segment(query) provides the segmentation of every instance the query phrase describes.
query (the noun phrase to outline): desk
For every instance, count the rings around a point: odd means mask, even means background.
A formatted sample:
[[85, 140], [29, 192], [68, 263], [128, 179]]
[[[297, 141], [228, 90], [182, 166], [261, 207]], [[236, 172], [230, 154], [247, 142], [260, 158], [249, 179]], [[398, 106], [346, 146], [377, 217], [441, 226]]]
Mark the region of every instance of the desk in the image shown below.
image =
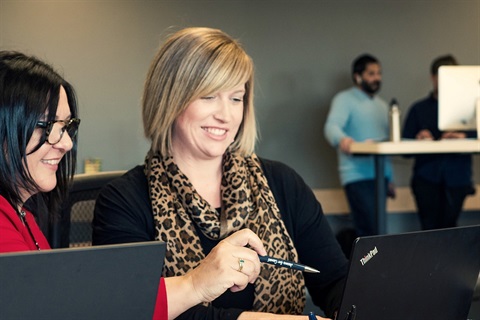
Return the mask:
[[480, 140], [474, 139], [453, 139], [451, 140], [442, 140], [438, 141], [424, 140], [408, 140], [397, 142], [356, 142], [351, 145], [351, 153], [359, 155], [373, 155], [375, 163], [376, 187], [375, 201], [376, 203], [376, 215], [377, 234], [386, 234], [386, 202], [385, 204], [386, 193], [384, 181], [385, 177], [384, 173], [385, 169], [385, 156], [394, 155], [452, 153], [480, 153]]

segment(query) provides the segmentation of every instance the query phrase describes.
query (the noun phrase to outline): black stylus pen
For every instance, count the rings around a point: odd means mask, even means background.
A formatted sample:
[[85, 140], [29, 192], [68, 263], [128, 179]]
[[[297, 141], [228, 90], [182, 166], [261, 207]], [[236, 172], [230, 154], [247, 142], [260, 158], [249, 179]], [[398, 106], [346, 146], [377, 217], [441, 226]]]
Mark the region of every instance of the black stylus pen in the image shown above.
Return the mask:
[[304, 272], [315, 273], [319, 273], [321, 272], [311, 267], [293, 262], [287, 260], [279, 259], [268, 256], [259, 256], [260, 261], [266, 263], [274, 265], [280, 267], [284, 267], [292, 269], [299, 270]]

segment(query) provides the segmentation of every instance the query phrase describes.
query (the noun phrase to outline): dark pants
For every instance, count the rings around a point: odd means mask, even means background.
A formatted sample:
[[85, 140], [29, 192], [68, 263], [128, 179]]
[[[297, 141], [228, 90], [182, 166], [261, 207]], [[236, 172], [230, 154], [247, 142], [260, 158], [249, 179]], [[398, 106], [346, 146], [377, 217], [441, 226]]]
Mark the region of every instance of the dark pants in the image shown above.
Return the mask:
[[433, 183], [420, 178], [412, 178], [411, 187], [414, 195], [422, 229], [426, 230], [431, 229], [455, 227], [459, 216], [462, 210], [463, 204], [466, 197], [470, 192], [472, 186], [456, 187], [448, 187], [441, 183]]
[[375, 192], [376, 194], [375, 180], [363, 180], [347, 184], [344, 187], [349, 205], [354, 224], [356, 230], [357, 236], [362, 236], [375, 235], [377, 232], [375, 212]]

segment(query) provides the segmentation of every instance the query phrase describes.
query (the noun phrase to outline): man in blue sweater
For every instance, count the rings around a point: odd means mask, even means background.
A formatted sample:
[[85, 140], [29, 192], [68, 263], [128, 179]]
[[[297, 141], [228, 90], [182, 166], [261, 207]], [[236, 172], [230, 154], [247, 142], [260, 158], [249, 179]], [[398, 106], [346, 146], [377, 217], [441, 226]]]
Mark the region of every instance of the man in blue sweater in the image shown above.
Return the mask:
[[[371, 140], [379, 141], [387, 139], [389, 134], [388, 113], [388, 104], [376, 94], [380, 88], [382, 79], [380, 62], [373, 56], [365, 54], [355, 58], [352, 67], [352, 78], [354, 86], [337, 94], [333, 99], [324, 129], [325, 136], [329, 143], [337, 149], [339, 170], [341, 183], [344, 188], [349, 204], [357, 235], [361, 236], [372, 235], [376, 233], [375, 216], [375, 172], [373, 156], [357, 155], [350, 155], [350, 147], [353, 142], [361, 142]], [[387, 159], [385, 166], [386, 183], [389, 187], [389, 194], [393, 195], [393, 188], [391, 183], [392, 173], [390, 161]]]
[[[422, 228], [429, 229], [455, 227], [463, 206], [463, 202], [468, 194], [474, 193], [472, 177], [472, 156], [467, 154], [426, 154], [424, 155], [416, 155], [411, 183], [412, 191], [414, 195]], [[404, 125], [403, 138], [436, 140], [445, 139], [460, 139], [470, 137], [476, 137], [476, 131], [462, 132], [441, 132], [438, 127], [438, 68], [443, 65], [458, 65], [456, 59], [450, 55], [446, 55], [437, 58], [432, 62], [430, 70], [433, 87], [433, 91], [425, 98], [416, 102], [411, 106]]]

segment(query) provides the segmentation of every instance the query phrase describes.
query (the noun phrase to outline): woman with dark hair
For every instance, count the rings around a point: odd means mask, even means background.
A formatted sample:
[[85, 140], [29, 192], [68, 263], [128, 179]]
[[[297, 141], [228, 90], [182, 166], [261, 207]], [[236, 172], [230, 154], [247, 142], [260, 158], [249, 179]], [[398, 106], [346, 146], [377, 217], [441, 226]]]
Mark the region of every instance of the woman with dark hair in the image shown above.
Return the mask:
[[[35, 58], [16, 52], [0, 51], [0, 137], [2, 148], [0, 155], [0, 253], [22, 251], [51, 249], [37, 222], [40, 218], [39, 211], [40, 205], [29, 206], [25, 203], [45, 204], [45, 219], [54, 218], [67, 192], [75, 170], [76, 148], [76, 135], [80, 121], [77, 117], [77, 104], [73, 88], [47, 64]], [[200, 265], [183, 276], [160, 280], [154, 319], [163, 319], [172, 318], [192, 306], [205, 301], [211, 301], [226, 290], [239, 291], [256, 279], [260, 270], [258, 254], [265, 255], [266, 253], [260, 240], [251, 230], [242, 230], [223, 240]], [[232, 252], [236, 252], [247, 261], [243, 273], [237, 272], [238, 259], [225, 259]], [[167, 285], [171, 291], [167, 298], [166, 289]], [[249, 244], [252, 249], [244, 247]]]
[[17, 52], [1, 51], [0, 56], [0, 137], [2, 148], [0, 155], [0, 252], [49, 249], [49, 244], [41, 231], [31, 211], [34, 209], [25, 204], [30, 199], [29, 203], [38, 203], [38, 199], [44, 203], [46, 210], [43, 214], [36, 210], [37, 218], [46, 225], [46, 219], [54, 219], [60, 205], [66, 194], [75, 169], [76, 149], [76, 135], [80, 121], [77, 117], [77, 106], [75, 94], [71, 85], [66, 81], [47, 64], [33, 57], [29, 57]]

